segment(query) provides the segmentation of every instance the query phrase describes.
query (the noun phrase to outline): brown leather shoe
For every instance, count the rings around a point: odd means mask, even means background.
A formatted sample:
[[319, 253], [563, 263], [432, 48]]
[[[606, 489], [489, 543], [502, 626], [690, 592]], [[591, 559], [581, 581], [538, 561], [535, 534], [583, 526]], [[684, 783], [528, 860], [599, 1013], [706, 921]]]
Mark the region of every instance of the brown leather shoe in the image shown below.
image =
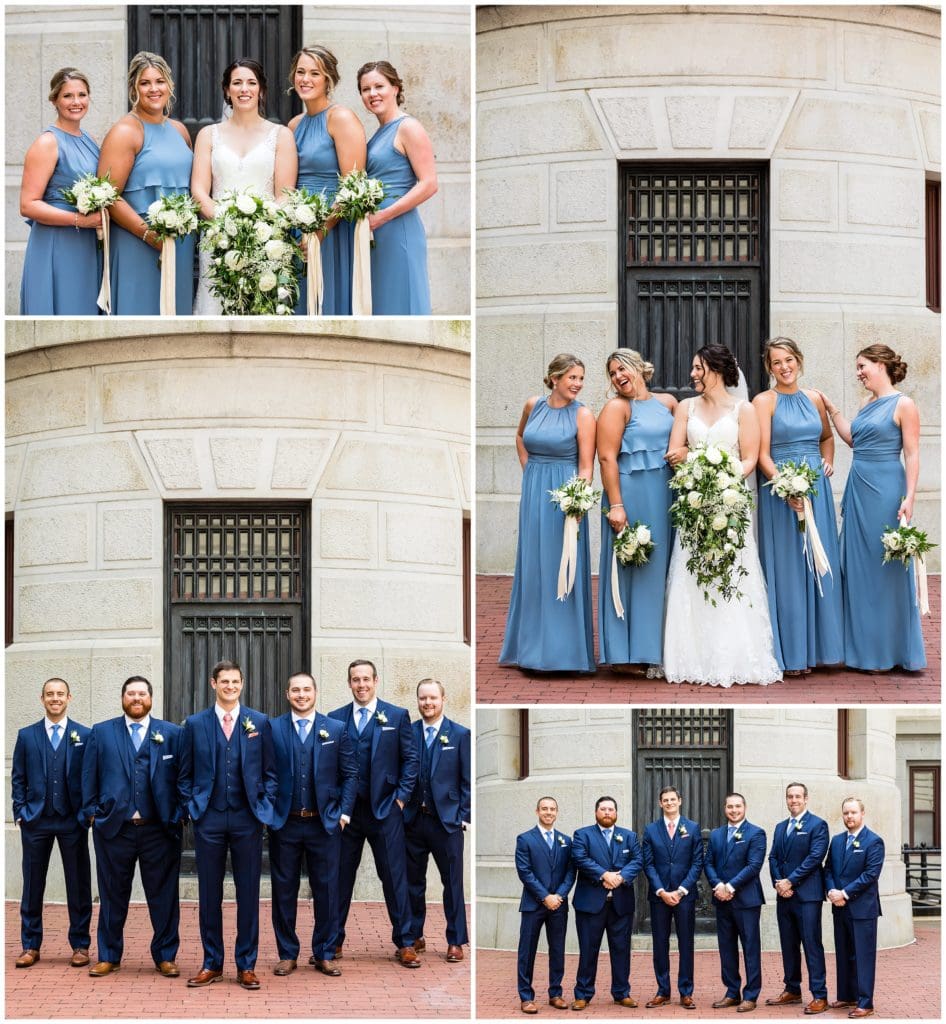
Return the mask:
[[22, 951], [20, 955], [15, 961], [15, 968], [28, 968], [32, 966], [41, 959], [39, 950], [26, 949]]
[[413, 945], [415, 952], [420, 953], [426, 951], [426, 942], [424, 937], [420, 937], [414, 940]]
[[859, 1019], [871, 1016], [875, 1013], [873, 1008], [863, 1008], [857, 1007], [848, 1014], [848, 1018], [853, 1019]]
[[714, 1009], [734, 1007], [740, 1005], [740, 1001], [739, 999], [728, 996], [716, 1001], [711, 1004]]
[[814, 999], [804, 1008], [804, 1013], [808, 1015], [818, 1014], [826, 1011], [828, 1007], [828, 1003], [826, 999]]
[[187, 987], [203, 987], [222, 980], [222, 970], [215, 970], [202, 968], [198, 974], [187, 981]]
[[316, 970], [325, 975], [331, 977], [337, 977], [341, 976], [342, 972], [341, 968], [335, 964], [334, 960], [317, 960], [314, 965]]
[[659, 993], [644, 1005], [647, 1008], [653, 1008], [662, 1006], [671, 1002], [670, 995], [664, 996]]
[[835, 1000], [829, 1004], [831, 1009], [853, 1008], [857, 1006], [856, 1001]]
[[446, 961], [452, 963], [462, 962], [464, 958], [464, 953], [461, 945], [449, 945], [446, 954]]
[[250, 970], [237, 971], [237, 981], [240, 986], [247, 990], [257, 990], [261, 987], [260, 982], [254, 971]]
[[338, 945], [335, 949], [335, 960], [339, 960], [343, 958], [343, 945]]
[[583, 999], [577, 999], [572, 1002], [571, 1007], [570, 1007], [572, 1011], [582, 1011], [588, 1006], [588, 1001]]
[[686, 1009], [691, 1010], [697, 1008], [692, 996], [686, 995], [688, 996], [681, 996], [679, 1001], [680, 1005]]
[[420, 968], [421, 962], [417, 954], [411, 946], [399, 948], [396, 952], [396, 959], [404, 966], [410, 968]]
[[629, 1008], [637, 1008], [638, 1002], [630, 995], [621, 999], [614, 999], [614, 1002], [618, 1005]]
[[273, 974], [277, 976], [283, 977], [287, 976], [297, 969], [297, 960], [280, 960], [273, 969]]
[[317, 966], [320, 961], [317, 960], [314, 954], [309, 957], [308, 962], [308, 966]]
[[568, 1010], [568, 1003], [560, 996], [559, 996], [549, 998], [548, 1003], [552, 1007], [561, 1010]]
[[528, 1014], [537, 1014], [538, 1010], [534, 1001], [521, 1001], [521, 1012]]
[[156, 965], [156, 971], [166, 978], [175, 978], [179, 977], [180, 973], [179, 969], [174, 961], [164, 961]]
[[88, 949], [77, 948], [73, 950], [73, 954], [70, 963], [71, 967], [79, 968], [88, 966], [90, 962], [90, 958]]
[[765, 1006], [772, 1006], [794, 1004], [800, 1004], [802, 1001], [802, 997], [800, 994], [792, 993], [787, 990], [784, 990], [777, 998], [769, 998], [765, 1000]]
[[743, 1000], [737, 1008], [736, 1012], [741, 1013], [750, 1012], [755, 1010], [757, 1004], [756, 1000]]
[[120, 963], [104, 961], [100, 961], [89, 969], [89, 976], [94, 977], [104, 977], [111, 973], [117, 972], [120, 968]]

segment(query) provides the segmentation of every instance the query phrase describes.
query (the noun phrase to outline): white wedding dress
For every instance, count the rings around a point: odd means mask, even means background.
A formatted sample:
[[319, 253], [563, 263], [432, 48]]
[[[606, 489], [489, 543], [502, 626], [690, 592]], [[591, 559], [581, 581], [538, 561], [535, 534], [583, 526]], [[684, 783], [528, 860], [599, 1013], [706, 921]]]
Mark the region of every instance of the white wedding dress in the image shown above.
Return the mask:
[[[220, 135], [220, 123], [212, 125], [212, 150], [211, 159], [212, 177], [211, 198], [217, 200], [224, 192], [252, 188], [263, 198], [274, 198], [274, 185], [276, 150], [279, 126], [269, 121], [266, 134], [260, 142], [241, 157], [224, 142]], [[211, 293], [207, 277], [210, 254], [199, 250], [199, 279], [193, 307], [193, 315], [208, 316], [221, 315], [222, 309], [219, 300]]]
[[[705, 600], [703, 592], [686, 568], [688, 553], [676, 537], [667, 580], [664, 644], [664, 673], [668, 681], [728, 687], [734, 684], [769, 684], [783, 678], [775, 657], [766, 590], [753, 531], [749, 529], [740, 562], [749, 573], [738, 582], [742, 597], [728, 602], [719, 597], [715, 607]], [[696, 411], [698, 402], [695, 398], [688, 405], [687, 442], [690, 449], [701, 443], [713, 444], [726, 449], [739, 459], [738, 418], [741, 402], [709, 427], [702, 421]]]

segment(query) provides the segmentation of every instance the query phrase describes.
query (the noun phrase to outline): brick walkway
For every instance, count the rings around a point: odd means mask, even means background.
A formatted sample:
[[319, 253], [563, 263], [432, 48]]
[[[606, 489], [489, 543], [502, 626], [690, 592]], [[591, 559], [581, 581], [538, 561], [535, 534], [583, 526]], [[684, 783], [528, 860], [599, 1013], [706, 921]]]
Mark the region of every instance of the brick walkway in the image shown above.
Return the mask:
[[[940, 924], [936, 921], [916, 921], [916, 944], [878, 953], [875, 1004], [877, 1017], [940, 1020]], [[719, 976], [719, 960], [716, 951], [697, 951], [695, 957], [695, 1014], [673, 1003], [658, 1010], [646, 1010], [642, 1004], [656, 992], [650, 952], [632, 953], [631, 993], [641, 1004], [637, 1011], [616, 1007], [609, 994], [610, 976], [606, 952], [599, 959], [596, 996], [579, 1018], [645, 1018], [652, 1022], [669, 1017], [734, 1021], [737, 1017], [733, 1010], [713, 1010], [710, 1005], [725, 994]], [[521, 1014], [516, 989], [516, 952], [479, 949], [477, 953], [476, 1012], [479, 1019], [528, 1019]], [[799, 1007], [774, 1009], [761, 1006], [751, 1015], [738, 1015], [738, 1021], [755, 1021], [761, 1018], [784, 1021], [847, 1019], [845, 1010], [829, 1010], [818, 1018], [804, 1017]], [[577, 1020], [547, 1005], [547, 953], [538, 954], [534, 978], [540, 1018], [568, 1021]], [[763, 953], [763, 998], [777, 996], [783, 987], [780, 954]], [[578, 960], [577, 954], [566, 955], [564, 998], [571, 1001]], [[835, 954], [827, 953], [829, 999], [835, 998]], [[676, 978], [677, 955], [671, 954], [671, 977]]]
[[[476, 703], [527, 704], [543, 703], [560, 704], [706, 704], [721, 705], [775, 703], [791, 704], [940, 703], [941, 639], [940, 601], [941, 575], [929, 576], [931, 615], [921, 620], [929, 667], [922, 673], [897, 672], [878, 677], [849, 670], [819, 669], [807, 677], [787, 679], [768, 686], [701, 687], [687, 684], [679, 685], [637, 677], [617, 675], [606, 669], [589, 676], [532, 672], [497, 666], [504, 633], [512, 576], [477, 576], [476, 597]], [[592, 577], [597, 609], [597, 577]]]
[[[155, 972], [148, 952], [151, 932], [145, 905], [132, 905], [125, 931], [125, 954], [119, 974], [93, 980], [85, 970], [68, 967], [67, 918], [65, 905], [47, 905], [44, 912], [45, 937], [41, 962], [29, 969], [16, 969], [12, 962], [19, 952], [19, 903], [7, 900], [5, 916], [6, 936], [5, 1004], [6, 1018], [314, 1018], [468, 1018], [470, 1013], [470, 963], [447, 964], [442, 914], [439, 905], [432, 907], [422, 968], [408, 971], [393, 960], [389, 923], [383, 903], [353, 903], [340, 978], [328, 978], [303, 965], [287, 978], [276, 978], [271, 971], [277, 960], [268, 900], [261, 902], [260, 951], [257, 969], [262, 988], [252, 993], [237, 986], [231, 955], [235, 934], [235, 903], [223, 905], [227, 958], [224, 981], [203, 989], [187, 989], [185, 980], [202, 967], [196, 902], [181, 904], [181, 948], [177, 961], [183, 976], [167, 980]], [[300, 936], [312, 935], [312, 905], [300, 902], [298, 929]], [[97, 908], [92, 921], [93, 957]]]

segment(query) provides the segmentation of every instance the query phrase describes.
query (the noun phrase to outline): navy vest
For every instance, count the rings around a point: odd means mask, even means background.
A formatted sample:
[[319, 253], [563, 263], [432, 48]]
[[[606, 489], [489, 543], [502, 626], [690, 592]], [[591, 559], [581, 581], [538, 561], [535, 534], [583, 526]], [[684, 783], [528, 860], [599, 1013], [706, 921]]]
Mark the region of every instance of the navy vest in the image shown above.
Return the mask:
[[240, 718], [234, 720], [233, 732], [228, 742], [225, 736], [221, 725], [218, 720], [215, 730], [215, 779], [210, 801], [211, 807], [219, 811], [247, 809], [249, 805], [245, 792], [241, 763], [241, 745], [243, 741], [243, 729]]
[[433, 811], [433, 803], [430, 782], [433, 749], [439, 739], [438, 735], [434, 735], [434, 742], [428, 749], [426, 741], [426, 726], [422, 728], [421, 738], [420, 793], [420, 804]]
[[131, 758], [132, 768], [131, 786], [132, 786], [131, 818], [137, 810], [141, 818], [150, 819], [157, 817], [157, 810], [151, 788], [149, 738], [148, 733], [143, 731], [143, 738], [139, 749], [136, 753], [126, 722], [126, 743]]
[[58, 748], [54, 751], [47, 735], [45, 747], [46, 759], [46, 797], [44, 809], [45, 814], [53, 814], [66, 815], [70, 814], [70, 802], [67, 789], [66, 770], [66, 757], [67, 745], [70, 741], [67, 734], [62, 731]]
[[295, 723], [290, 719], [293, 736], [293, 791], [291, 812], [298, 812], [302, 810], [316, 810], [315, 799], [314, 781], [312, 776], [314, 719], [306, 733], [305, 742], [300, 741], [298, 730]]
[[356, 746], [358, 765], [358, 785], [357, 796], [366, 800], [370, 799], [370, 777], [373, 729], [375, 729], [376, 714], [369, 717], [363, 732], [359, 735], [357, 729], [358, 711], [355, 711], [349, 723], [349, 732]]

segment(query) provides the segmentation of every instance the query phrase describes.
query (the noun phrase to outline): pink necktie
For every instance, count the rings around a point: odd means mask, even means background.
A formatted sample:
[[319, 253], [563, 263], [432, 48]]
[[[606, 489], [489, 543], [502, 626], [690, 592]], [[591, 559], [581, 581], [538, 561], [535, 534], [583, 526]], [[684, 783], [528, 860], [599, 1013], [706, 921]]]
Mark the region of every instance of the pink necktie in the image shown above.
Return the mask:
[[669, 837], [672, 841], [674, 834], [675, 828], [675, 824], [672, 820], [667, 823], [667, 828]]
[[228, 741], [229, 741], [232, 735], [233, 727], [233, 720], [231, 715], [229, 712], [225, 712], [223, 719], [223, 730]]

